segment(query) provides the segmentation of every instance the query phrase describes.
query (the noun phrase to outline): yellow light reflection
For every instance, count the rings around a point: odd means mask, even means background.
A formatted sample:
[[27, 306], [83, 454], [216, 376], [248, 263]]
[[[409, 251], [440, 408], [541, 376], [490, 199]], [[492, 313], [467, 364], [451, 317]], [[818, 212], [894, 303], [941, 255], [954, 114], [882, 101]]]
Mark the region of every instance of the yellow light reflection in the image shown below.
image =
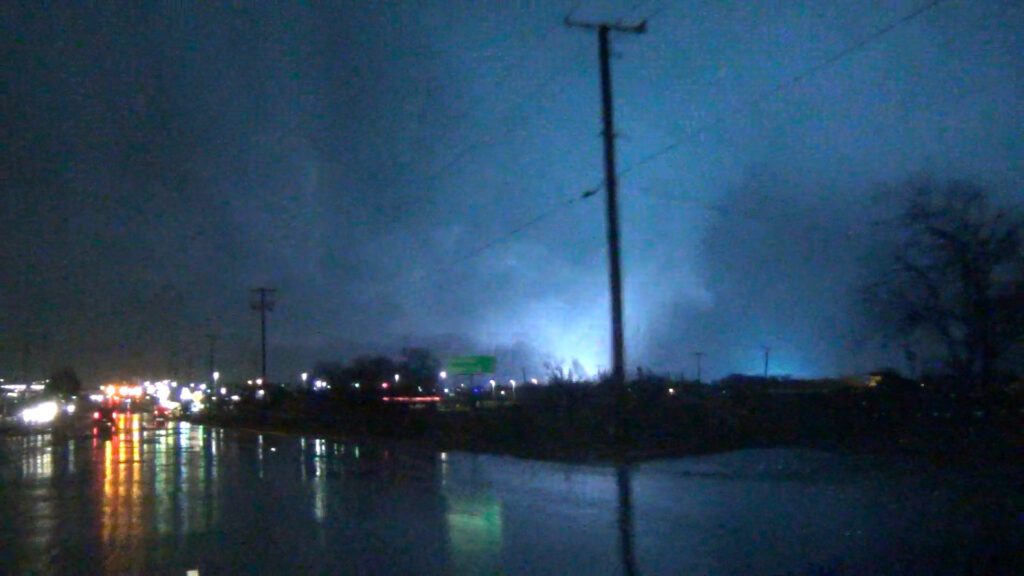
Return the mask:
[[[104, 488], [101, 518], [101, 529], [104, 545], [109, 549], [118, 549], [139, 541], [145, 533], [143, 494], [142, 462], [143, 458], [138, 414], [119, 414], [117, 418], [118, 430], [104, 446]], [[110, 573], [122, 573], [131, 572], [139, 568], [132, 563], [140, 560], [129, 555], [111, 554], [106, 556], [106, 571]]]
[[[147, 442], [147, 435], [158, 433], [143, 430], [140, 414], [118, 414], [118, 430], [103, 446], [103, 496], [101, 508], [101, 531], [104, 547], [109, 550], [132, 548], [154, 533], [160, 535], [178, 532], [183, 534], [208, 530], [219, 517], [219, 503], [215, 497], [216, 459], [212, 455], [220, 438], [207, 434], [203, 427], [184, 424], [177, 430], [161, 431], [157, 442]], [[108, 573], [138, 573], [141, 567], [136, 564], [145, 560], [141, 554], [106, 554], [104, 570]]]

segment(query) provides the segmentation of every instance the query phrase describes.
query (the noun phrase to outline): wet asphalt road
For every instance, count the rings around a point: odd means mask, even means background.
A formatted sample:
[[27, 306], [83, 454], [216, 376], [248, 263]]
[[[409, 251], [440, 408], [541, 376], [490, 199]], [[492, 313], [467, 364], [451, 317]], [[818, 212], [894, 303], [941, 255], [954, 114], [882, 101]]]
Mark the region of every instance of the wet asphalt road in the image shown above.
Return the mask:
[[0, 573], [27, 574], [225, 574], [622, 574], [621, 519], [628, 518], [638, 574], [916, 574], [1001, 573], [1018, 557], [1008, 550], [1020, 541], [1020, 491], [1014, 478], [997, 472], [953, 473], [918, 463], [790, 450], [749, 451], [636, 465], [630, 472], [632, 506], [622, 515], [615, 468], [546, 463], [459, 453], [434, 453], [175, 423], [159, 426], [129, 415], [113, 438], [55, 439], [48, 433], [0, 438]]

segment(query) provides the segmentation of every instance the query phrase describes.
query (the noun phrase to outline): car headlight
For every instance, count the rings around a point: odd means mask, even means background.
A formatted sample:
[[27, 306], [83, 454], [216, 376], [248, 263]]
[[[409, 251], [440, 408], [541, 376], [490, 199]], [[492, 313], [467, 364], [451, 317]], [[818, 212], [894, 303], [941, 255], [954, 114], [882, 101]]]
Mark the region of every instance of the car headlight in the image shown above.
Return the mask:
[[55, 419], [59, 411], [57, 403], [52, 401], [48, 401], [26, 409], [21, 412], [21, 417], [25, 423], [32, 424], [43, 424], [51, 422]]

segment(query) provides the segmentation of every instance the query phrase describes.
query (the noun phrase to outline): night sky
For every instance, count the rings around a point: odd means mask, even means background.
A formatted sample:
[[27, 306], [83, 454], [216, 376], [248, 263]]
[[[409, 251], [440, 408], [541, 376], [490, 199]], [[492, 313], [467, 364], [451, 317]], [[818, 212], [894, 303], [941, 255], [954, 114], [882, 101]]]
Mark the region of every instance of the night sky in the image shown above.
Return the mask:
[[772, 346], [772, 373], [811, 376], [849, 374], [901, 361], [857, 311], [856, 296], [875, 222], [885, 214], [885, 189], [911, 177], [968, 178], [989, 186], [1011, 202], [1023, 187], [1024, 6], [1007, 0], [894, 1], [634, 2], [333, 2], [304, 6], [267, 2], [148, 2], [146, 9], [115, 2], [9, 3], [3, 12], [3, 178], [0, 378], [41, 377], [62, 364], [74, 367], [89, 384], [116, 378], [204, 378], [213, 334], [217, 367], [228, 381], [259, 374], [259, 317], [249, 307], [249, 288], [276, 287], [279, 302], [269, 318], [270, 377], [291, 381], [318, 360], [347, 361], [360, 352], [395, 353], [405, 346], [429, 346], [439, 354], [499, 353], [502, 374], [542, 376], [544, 362], [568, 367], [574, 359], [591, 374], [610, 365], [608, 291], [603, 192], [583, 198], [603, 180], [596, 34], [564, 27], [563, 18], [636, 22], [649, 16], [647, 34], [613, 37], [628, 366], [695, 376], [694, 351], [704, 351], [704, 379], [762, 370], [762, 345]]

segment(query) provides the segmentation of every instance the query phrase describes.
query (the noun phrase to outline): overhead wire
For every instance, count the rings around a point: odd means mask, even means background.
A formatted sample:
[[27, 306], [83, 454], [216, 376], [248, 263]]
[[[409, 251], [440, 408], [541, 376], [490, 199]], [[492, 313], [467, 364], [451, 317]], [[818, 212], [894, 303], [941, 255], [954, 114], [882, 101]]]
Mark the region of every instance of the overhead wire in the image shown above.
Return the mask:
[[[758, 98], [746, 104], [751, 107], [756, 106], [776, 94], [803, 81], [862, 49], [872, 42], [917, 18], [941, 4], [945, 0], [932, 0], [932, 1], [886, 24], [820, 62], [798, 73], [775, 85]], [[458, 257], [441, 270], [449, 270], [462, 263], [511, 240], [523, 232], [537, 225], [552, 215], [594, 195], [605, 186], [604, 178], [582, 193], [578, 193], [516, 226], [507, 232], [491, 239]], [[625, 175], [661, 157], [684, 144], [683, 140], [679, 139], [657, 149], [618, 171], [618, 175]], [[667, 6], [659, 9], [662, 13]]]
[[538, 224], [552, 215], [568, 207], [593, 196], [598, 192], [598, 188], [587, 189], [582, 193], [560, 202], [556, 205], [538, 214], [505, 233], [492, 239], [480, 246], [452, 261], [445, 269], [450, 269], [461, 263], [471, 259], [486, 251], [511, 239], [526, 230]]
[[[463, 145], [455, 148], [444, 162], [416, 183], [421, 190], [429, 188], [430, 184], [449, 174], [464, 160], [485, 146], [493, 144], [502, 136], [506, 135], [520, 125], [510, 122], [506, 128], [497, 132], [487, 132]], [[541, 93], [552, 85], [563, 71], [560, 67], [554, 67], [521, 98], [519, 102], [502, 114], [500, 118], [507, 119], [518, 116], [527, 105], [536, 101]], [[429, 201], [432, 196], [428, 193], [421, 193], [414, 199], [404, 198], [401, 207], [401, 212], [412, 212], [415, 207]], [[502, 76], [495, 81], [499, 84], [507, 80], [514, 70], [518, 70], [530, 54], [525, 50], [515, 62], [507, 66]], [[395, 218], [390, 214], [386, 214], [384, 209], [370, 208], [376, 215], [384, 217], [393, 222]], [[472, 107], [468, 106], [454, 120], [450, 120], [449, 125], [457, 122], [470, 114]], [[409, 184], [413, 176], [405, 176], [398, 182], [396, 188]], [[549, 29], [542, 29], [529, 35], [536, 38], [545, 36]], [[577, 2], [573, 9], [577, 9], [580, 2]], [[371, 223], [363, 221], [363, 226]]]
[[[798, 73], [775, 85], [760, 96], [745, 104], [748, 108], [762, 104], [771, 97], [797, 84], [837, 63], [864, 48], [869, 44], [901, 26], [910, 22], [935, 8], [945, 0], [932, 0], [931, 2], [911, 11], [873, 31], [857, 41], [845, 47], [826, 59]], [[643, 166], [659, 158], [680, 147], [685, 143], [683, 139], [677, 139], [644, 156], [620, 170], [618, 174], [623, 175]], [[724, 115], [719, 115], [716, 121], [724, 120]]]

